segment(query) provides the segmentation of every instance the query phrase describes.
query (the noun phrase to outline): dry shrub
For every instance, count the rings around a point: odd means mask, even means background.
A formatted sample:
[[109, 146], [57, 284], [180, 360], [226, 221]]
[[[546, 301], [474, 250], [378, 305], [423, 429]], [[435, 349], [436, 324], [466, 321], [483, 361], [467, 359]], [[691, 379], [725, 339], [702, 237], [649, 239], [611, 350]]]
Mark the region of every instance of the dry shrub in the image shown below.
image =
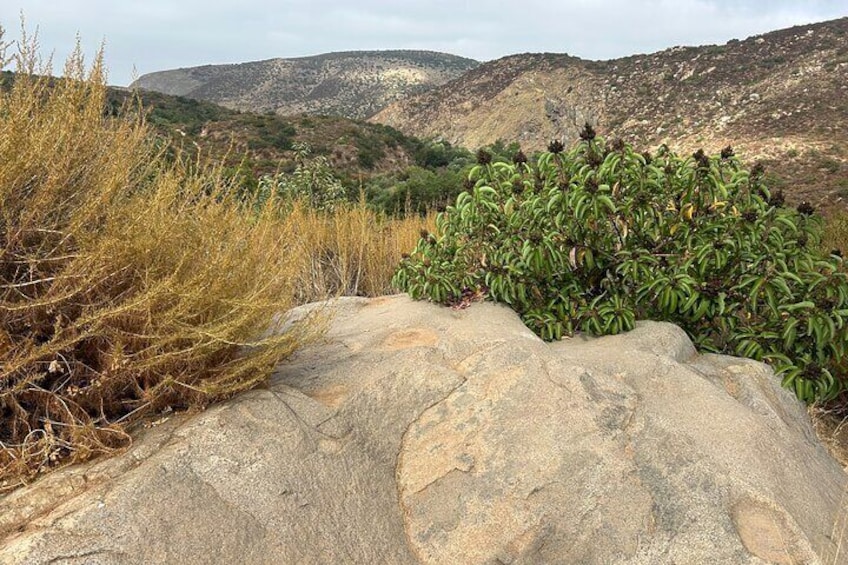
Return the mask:
[[831, 213], [825, 219], [824, 226], [824, 230], [821, 247], [823, 252], [837, 251], [848, 256], [848, 212], [839, 210]]
[[[820, 249], [821, 253], [838, 253], [848, 258], [848, 211], [836, 209], [827, 214], [824, 219], [824, 227]], [[842, 391], [838, 397], [827, 403], [817, 406], [821, 419], [832, 420], [832, 426], [844, 424], [843, 419], [848, 417], [848, 391]], [[848, 434], [841, 434], [841, 448], [848, 455]], [[845, 378], [845, 375], [837, 375], [841, 378]]]
[[[69, 59], [63, 80], [48, 80], [37, 76], [47, 71], [37, 63], [35, 41], [23, 41], [13, 85], [0, 87], [0, 490], [9, 489], [60, 463], [84, 460], [129, 444], [128, 425], [164, 410], [203, 405], [251, 387], [268, 377], [277, 363], [314, 335], [316, 325], [308, 323], [274, 332], [280, 313], [292, 307], [298, 262], [294, 224], [281, 218], [273, 201], [258, 210], [234, 201], [219, 174], [186, 172], [183, 166], [164, 164], [141, 117], [116, 119], [104, 115], [105, 89], [100, 55], [87, 74], [79, 50]], [[0, 50], [0, 69], [6, 63]]]
[[296, 290], [298, 302], [311, 302], [339, 294], [353, 296], [377, 296], [392, 293], [391, 279], [403, 255], [415, 247], [422, 229], [434, 230], [436, 217], [432, 214], [426, 217], [410, 216], [398, 220], [370, 210], [361, 199], [359, 203], [328, 213], [316, 210], [304, 204], [295, 204], [286, 217], [292, 226], [293, 242], [301, 262], [297, 272]]

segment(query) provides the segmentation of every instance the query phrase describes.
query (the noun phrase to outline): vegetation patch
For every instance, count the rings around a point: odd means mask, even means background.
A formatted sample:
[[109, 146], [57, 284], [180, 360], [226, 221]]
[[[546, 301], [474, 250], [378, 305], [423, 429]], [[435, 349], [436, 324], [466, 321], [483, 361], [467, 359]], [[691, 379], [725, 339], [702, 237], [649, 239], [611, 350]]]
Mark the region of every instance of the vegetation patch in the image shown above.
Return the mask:
[[728, 146], [720, 155], [708, 156], [701, 151], [684, 158], [662, 146], [655, 154], [640, 154], [622, 142], [606, 143], [587, 125], [578, 144], [569, 152], [557, 141], [532, 164], [520, 153], [512, 163], [493, 161], [489, 153], [478, 152], [478, 164], [469, 174], [469, 187], [437, 220], [436, 233], [424, 233], [393, 279], [396, 285], [415, 298], [456, 305], [481, 296], [510, 305], [538, 335], [551, 341], [581, 331], [599, 336], [633, 329], [636, 319], [666, 320], [683, 327], [700, 349], [743, 356], [771, 363], [788, 387], [806, 402], [832, 400], [845, 389], [845, 354], [848, 341], [848, 284], [840, 251], [820, 252], [822, 220], [806, 202], [793, 209], [785, 207], [782, 193], [768, 190], [762, 168], [745, 169]]
[[256, 385], [309, 337], [306, 325], [277, 332], [279, 314], [292, 306], [294, 271], [287, 234], [270, 204], [259, 210], [236, 202], [220, 174], [193, 172], [163, 159], [141, 118], [113, 118], [107, 110], [100, 61], [86, 77], [79, 52], [68, 63], [64, 80], [51, 81], [37, 76], [34, 60], [19, 55], [14, 85], [0, 92], [0, 327], [0, 490], [63, 462], [81, 460], [127, 445], [127, 427], [147, 416], [172, 409], [200, 406]]

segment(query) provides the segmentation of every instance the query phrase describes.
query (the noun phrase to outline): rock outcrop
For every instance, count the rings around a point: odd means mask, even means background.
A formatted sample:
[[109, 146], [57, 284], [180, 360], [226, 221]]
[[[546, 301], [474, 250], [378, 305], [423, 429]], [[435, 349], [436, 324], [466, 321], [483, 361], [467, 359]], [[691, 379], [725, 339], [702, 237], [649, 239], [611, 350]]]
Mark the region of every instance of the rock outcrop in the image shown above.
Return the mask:
[[112, 459], [61, 470], [0, 500], [0, 563], [394, 563], [779, 564], [848, 562], [846, 475], [816, 439], [804, 409], [763, 364], [731, 357], [697, 354], [686, 335], [672, 324], [644, 322], [627, 334], [596, 339], [579, 337], [552, 344], [541, 342], [509, 309], [489, 303], [455, 311], [399, 296], [376, 299], [342, 299], [331, 304], [334, 318], [325, 342], [305, 350], [280, 370], [267, 388], [253, 391], [192, 417], [178, 416], [142, 432], [129, 452]]

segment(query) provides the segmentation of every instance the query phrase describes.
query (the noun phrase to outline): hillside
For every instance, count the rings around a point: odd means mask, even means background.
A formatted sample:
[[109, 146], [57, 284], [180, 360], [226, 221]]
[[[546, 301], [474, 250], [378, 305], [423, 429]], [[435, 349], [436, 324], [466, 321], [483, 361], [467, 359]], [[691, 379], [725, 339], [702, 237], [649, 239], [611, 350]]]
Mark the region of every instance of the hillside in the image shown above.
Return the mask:
[[[192, 156], [200, 154], [214, 162], [222, 159], [234, 166], [245, 161], [255, 175], [290, 169], [294, 166], [294, 143], [307, 143], [314, 154], [325, 156], [339, 175], [351, 178], [367, 177], [380, 173], [401, 171], [414, 162], [423, 143], [390, 127], [337, 117], [303, 116], [284, 116], [235, 111], [215, 104], [178, 96], [141, 91], [140, 100], [147, 113], [147, 120], [158, 133], [170, 139], [185, 152]], [[131, 94], [125, 90], [112, 89], [109, 95], [113, 111], [118, 111]]]
[[298, 144], [306, 144], [310, 150], [309, 162], [317, 163], [342, 184], [347, 198], [358, 200], [364, 192], [369, 205], [389, 213], [412, 211], [423, 213], [434, 208], [444, 208], [462, 189], [462, 169], [474, 161], [471, 153], [442, 141], [427, 141], [408, 136], [388, 126], [333, 116], [286, 116], [235, 111], [204, 101], [152, 92], [112, 88], [108, 94], [108, 112], [114, 115], [127, 111], [136, 111], [141, 102], [148, 122], [158, 135], [169, 142], [167, 151], [172, 154], [179, 152], [190, 162], [198, 161], [214, 165], [223, 164], [225, 175], [234, 177], [243, 187], [253, 187], [262, 175], [294, 171], [298, 162]]
[[661, 52], [606, 61], [588, 61], [562, 54], [530, 54], [514, 55], [481, 65], [458, 79], [424, 93], [394, 103], [370, 119], [421, 137], [441, 136], [452, 143], [474, 148], [500, 140], [519, 141], [525, 150], [543, 149], [553, 138], [573, 142], [586, 121], [594, 124], [602, 135], [622, 138], [648, 150], [664, 142], [684, 152], [701, 148], [716, 152], [730, 143], [743, 158], [762, 160], [785, 187], [790, 200], [808, 199], [818, 204], [844, 202], [848, 196], [848, 17], [823, 23], [791, 28], [717, 46], [676, 47]]
[[299, 58], [282, 58], [228, 65], [211, 65], [155, 72], [141, 76], [130, 87], [214, 102], [233, 109], [284, 114], [337, 115], [352, 118], [366, 118], [392, 102], [410, 94], [419, 93], [447, 82], [478, 66], [477, 61], [447, 54], [425, 51], [361, 51], [333, 53]]

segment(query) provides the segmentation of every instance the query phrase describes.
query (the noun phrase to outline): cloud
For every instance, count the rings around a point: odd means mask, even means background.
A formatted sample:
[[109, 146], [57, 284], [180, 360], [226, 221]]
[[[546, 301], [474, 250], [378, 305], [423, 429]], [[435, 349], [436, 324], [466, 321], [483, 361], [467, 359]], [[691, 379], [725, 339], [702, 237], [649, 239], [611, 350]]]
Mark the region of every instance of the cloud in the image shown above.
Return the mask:
[[20, 10], [25, 13], [29, 26], [39, 25], [42, 46], [62, 61], [72, 47], [79, 31], [86, 53], [93, 53], [105, 38], [107, 63], [115, 84], [128, 84], [134, 65], [140, 73], [185, 66], [309, 55], [342, 50], [411, 48], [438, 50], [484, 60], [522, 52], [564, 52], [585, 58], [602, 59], [651, 52], [677, 45], [696, 45], [723, 42], [781, 28], [848, 15], [844, 0], [771, 0], [767, 3], [758, 0], [528, 0], [501, 4], [476, 0], [360, 0], [354, 3], [331, 0], [241, 0], [237, 2], [186, 0], [108, 1], [102, 0], [6, 0], [0, 4], [0, 23], [7, 28], [7, 37], [16, 37]]

